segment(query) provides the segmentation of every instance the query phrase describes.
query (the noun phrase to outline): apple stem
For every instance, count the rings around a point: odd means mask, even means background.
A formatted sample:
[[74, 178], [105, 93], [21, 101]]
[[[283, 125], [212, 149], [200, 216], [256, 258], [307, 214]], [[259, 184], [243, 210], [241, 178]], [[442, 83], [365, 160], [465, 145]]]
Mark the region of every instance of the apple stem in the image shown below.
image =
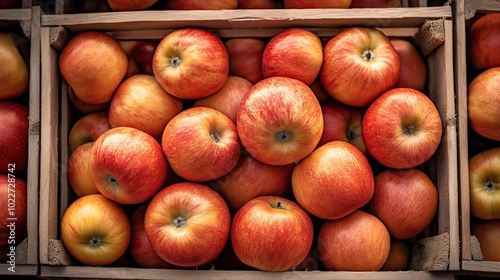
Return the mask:
[[211, 139], [216, 143], [220, 142], [220, 135], [216, 132], [214, 131], [210, 133]]
[[280, 132], [279, 132], [277, 136], [278, 140], [280, 140], [282, 142], [286, 142], [290, 141], [291, 137], [291, 134], [287, 131], [282, 131]]
[[89, 240], [89, 244], [90, 246], [96, 248], [94, 247], [98, 247], [100, 246], [102, 242], [101, 238], [95, 236], [93, 237]]
[[184, 227], [186, 224], [187, 220], [184, 218], [180, 216], [179, 216], [175, 218], [173, 222], [175, 227], [177, 228]]
[[365, 60], [370, 62], [374, 60], [375, 56], [375, 55], [371, 50], [367, 50], [362, 53], [362, 58]]
[[496, 189], [496, 183], [494, 181], [490, 180], [488, 180], [485, 184], [485, 190], [488, 191], [492, 191]]
[[174, 56], [170, 58], [170, 62], [172, 67], [174, 68], [178, 67], [181, 63], [181, 58], [177, 56]]
[[413, 125], [409, 125], [404, 127], [403, 132], [406, 135], [414, 135], [415, 133], [415, 126]]

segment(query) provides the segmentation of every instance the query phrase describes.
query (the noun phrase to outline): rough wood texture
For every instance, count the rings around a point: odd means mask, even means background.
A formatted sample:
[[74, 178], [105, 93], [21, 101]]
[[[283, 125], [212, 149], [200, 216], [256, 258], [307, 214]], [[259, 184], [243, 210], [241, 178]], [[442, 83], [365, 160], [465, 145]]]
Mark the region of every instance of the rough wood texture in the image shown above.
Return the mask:
[[476, 236], [470, 236], [470, 245], [472, 257], [473, 260], [478, 261], [482, 261], [483, 259], [482, 250], [481, 252], [480, 244]]
[[70, 258], [68, 253], [67, 253], [62, 241], [54, 239], [50, 239], [49, 242], [49, 260], [48, 264], [51, 265], [57, 266], [61, 265], [68, 266], [73, 265], [73, 263]]
[[444, 20], [428, 20], [421, 27], [419, 32], [415, 35], [414, 39], [417, 43], [424, 56], [428, 55], [435, 49], [445, 41]]
[[31, 9], [27, 8], [25, 9], [0, 9], [0, 20], [15, 21], [30, 21], [31, 19]]
[[497, 279], [498, 277], [498, 273], [500, 273], [500, 262], [486, 261], [462, 260], [462, 269], [465, 271], [471, 271], [485, 273], [494, 273]]
[[[20, 243], [16, 247], [16, 264], [27, 264], [28, 260], [28, 239], [26, 238]], [[36, 253], [36, 251], [33, 252]]]
[[459, 5], [464, 5], [464, 11], [465, 19], [467, 20], [472, 18], [478, 12], [500, 12], [500, 1], [496, 0], [458, 0], [454, 2], [461, 2], [463, 3]]
[[[26, 279], [21, 277], [23, 276], [30, 276], [29, 280], [38, 275], [39, 267], [35, 265], [16, 264], [15, 271], [14, 273], [6, 273], [7, 269], [11, 266], [8, 264], [0, 263], [0, 278], [5, 279], [10, 279], [9, 276], [14, 276], [18, 277], [13, 279]], [[4, 275], [9, 275], [7, 276], [2, 276]]]
[[61, 51], [67, 42], [68, 38], [69, 35], [67, 30], [63, 27], [60, 26], [56, 27], [50, 28], [50, 46], [56, 50]]
[[439, 235], [434, 236], [421, 239], [415, 243], [412, 249], [411, 256], [412, 264], [411, 262], [410, 268], [413, 270], [436, 271], [443, 271], [448, 270], [449, 258], [449, 237], [449, 233], [446, 232]]

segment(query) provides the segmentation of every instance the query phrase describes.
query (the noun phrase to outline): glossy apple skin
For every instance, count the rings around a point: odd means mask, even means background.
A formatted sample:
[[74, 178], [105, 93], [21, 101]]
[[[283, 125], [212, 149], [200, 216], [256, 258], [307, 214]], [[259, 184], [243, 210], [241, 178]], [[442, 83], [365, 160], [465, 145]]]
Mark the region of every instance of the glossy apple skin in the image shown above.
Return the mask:
[[158, 255], [164, 260], [172, 264], [183, 267], [193, 267], [209, 263], [221, 253], [229, 237], [231, 219], [229, 210], [222, 197], [213, 190], [204, 185], [190, 182], [182, 182], [166, 187], [153, 197], [146, 211], [144, 223], [146, 233], [149, 240], [156, 240], [151, 244]]
[[493, 67], [481, 73], [469, 84], [467, 97], [468, 115], [469, 123], [472, 129], [482, 136], [493, 140], [500, 141], [500, 113], [498, 109], [500, 105], [500, 67]]
[[472, 223], [472, 234], [477, 237], [479, 242], [484, 261], [491, 261], [500, 262], [500, 242], [497, 241], [500, 240], [500, 219], [495, 219], [493, 220], [477, 220]]
[[309, 213], [317, 217], [324, 219], [338, 219], [347, 215], [367, 204], [373, 196], [375, 186], [373, 173], [368, 161], [364, 155], [354, 146], [344, 141], [332, 141], [316, 149], [308, 156], [298, 163], [294, 169], [292, 175], [292, 187], [293, 193], [298, 203]]
[[325, 221], [320, 229], [318, 236], [318, 248], [319, 258], [327, 270], [356, 271], [377, 271], [383, 266], [390, 252], [390, 234], [382, 222], [376, 217], [361, 210], [356, 211], [340, 219]]
[[308, 214], [296, 203], [290, 200], [276, 196], [262, 196], [253, 199], [246, 203], [234, 216], [231, 228], [231, 240], [234, 251], [239, 259], [245, 264], [260, 270], [269, 271], [285, 271], [290, 270], [299, 265], [307, 256], [310, 250], [313, 239], [313, 226], [312, 221]]
[[375, 159], [385, 166], [393, 168], [411, 168], [422, 164], [434, 154], [439, 146], [442, 134], [442, 124], [439, 112], [429, 97], [416, 90], [408, 88], [397, 88], [388, 91], [376, 99], [367, 109], [364, 115], [362, 125], [362, 136], [368, 151]]
[[85, 115], [75, 122], [72, 126], [69, 133], [68, 139], [69, 147], [73, 151], [79, 146], [86, 143], [95, 141], [102, 134], [111, 128], [108, 117], [108, 111], [98, 111]]
[[382, 32], [372, 28], [352, 27], [341, 32], [328, 41], [324, 49], [324, 57], [323, 66], [320, 73], [320, 77], [322, 84], [328, 93], [335, 99], [347, 105], [362, 107], [366, 106], [377, 97], [386, 91], [394, 87], [398, 79], [400, 71], [400, 61], [398, 55], [387, 36]]
[[491, 14], [486, 14], [473, 23], [467, 33], [467, 53], [472, 66], [477, 70], [485, 70], [494, 67], [500, 67], [500, 55], [497, 50], [500, 48], [500, 13], [489, 13]]
[[59, 68], [61, 73], [64, 78], [73, 89], [77, 97], [85, 103], [96, 104], [108, 102], [125, 75], [128, 67], [128, 60], [126, 55], [117, 40], [103, 32], [89, 31], [80, 33], [71, 39], [63, 49], [59, 58]]
[[352, 0], [351, 6], [349, 7], [354, 8], [382, 8], [401, 7], [402, 5], [401, 0]]
[[307, 85], [295, 79], [284, 77], [271, 77], [263, 80], [254, 85], [243, 98], [237, 113], [237, 130], [244, 148], [254, 157], [258, 160], [271, 165], [286, 165], [297, 161], [303, 158], [313, 151], [320, 139], [323, 131], [323, 119], [320, 105], [314, 94]]
[[167, 9], [176, 10], [211, 10], [232, 9], [236, 9], [238, 5], [238, 0], [207, 0], [203, 1], [195, 0], [167, 0]]
[[292, 9], [315, 8], [349, 8], [351, 4], [351, 0], [326, 0], [328, 1], [320, 0], [284, 0], [284, 7], [288, 9]]
[[266, 42], [258, 38], [233, 38], [228, 40], [224, 43], [228, 53], [229, 59], [229, 74], [242, 77], [254, 84], [263, 79], [262, 68], [263, 53], [266, 45]]
[[426, 83], [427, 75], [427, 66], [422, 56], [415, 46], [407, 40], [399, 39], [391, 39], [391, 43], [395, 49], [399, 56], [400, 60], [400, 72], [398, 80], [395, 87], [407, 87], [415, 89], [420, 91], [424, 91]]
[[89, 167], [91, 178], [100, 192], [108, 198], [122, 204], [136, 204], [141, 203], [151, 198], [158, 192], [165, 182], [168, 172], [168, 163], [164, 156], [160, 145], [153, 137], [146, 133], [135, 128], [123, 127], [112, 128], [101, 135], [94, 143], [91, 150], [89, 160]]
[[0, 173], [7, 173], [9, 168], [9, 164], [15, 164], [15, 173], [26, 170], [28, 159], [28, 150], [29, 110], [25, 105], [14, 102], [0, 101], [0, 118], [2, 126], [0, 138]]
[[388, 257], [385, 263], [380, 269], [382, 271], [401, 271], [408, 270], [410, 262], [410, 249], [408, 244], [406, 240], [399, 239], [395, 238], [391, 238], [390, 252]]
[[470, 202], [471, 214], [481, 219], [500, 219], [500, 147], [496, 147], [492, 148], [489, 148], [473, 156], [469, 161], [469, 176]]
[[265, 47], [263, 54], [262, 67], [263, 77], [266, 78], [279, 76], [293, 78], [299, 80], [308, 85], [312, 84], [316, 78], [321, 68], [323, 61], [323, 50], [321, 42], [318, 36], [312, 32], [301, 28], [289, 28], [272, 37]]
[[[9, 245], [9, 247], [17, 245], [27, 236], [27, 210], [28, 206], [27, 201], [27, 185], [24, 180], [10, 173], [7, 174], [0, 174], [0, 202], [2, 206], [0, 210], [0, 246]], [[11, 230], [8, 226], [11, 222], [15, 222], [15, 239], [9, 239]], [[13, 203], [14, 199], [14, 215], [10, 215], [9, 204]], [[9, 218], [16, 218], [16, 221], [9, 220]]]
[[244, 78], [237, 76], [228, 76], [228, 77], [223, 87], [215, 93], [207, 97], [195, 100], [192, 106], [201, 107], [199, 106], [209, 107], [217, 110], [223, 113], [230, 118], [233, 123], [237, 122], [236, 121], [236, 116], [238, 108], [244, 96], [253, 85], [253, 84]]
[[282, 1], [278, 0], [239, 0], [238, 3], [238, 8], [241, 9], [276, 9], [283, 8], [283, 4]]
[[77, 147], [71, 154], [68, 160], [67, 167], [67, 174], [70, 185], [74, 192], [79, 197], [90, 194], [96, 194], [100, 193], [95, 184], [91, 179], [88, 165], [90, 153], [93, 143], [94, 142], [88, 142]]
[[375, 177], [375, 192], [371, 200], [367, 206], [368, 211], [380, 219], [386, 226], [392, 236], [401, 239], [405, 239], [413, 237], [424, 230], [431, 222], [437, 212], [438, 202], [438, 191], [434, 184], [426, 174], [418, 169], [413, 168], [407, 169], [386, 169]]
[[0, 69], [0, 100], [7, 100], [12, 99], [21, 95], [28, 91], [29, 81], [29, 69], [10, 35], [6, 33], [0, 33], [0, 65], [3, 65]]
[[[65, 211], [61, 222], [61, 236], [64, 246], [73, 257], [84, 264], [89, 265], [108, 265], [116, 261], [124, 254], [128, 247], [131, 233], [129, 219], [121, 205], [108, 199], [101, 194], [91, 194], [80, 198], [74, 201]], [[100, 242], [97, 247], [90, 244], [94, 244], [98, 238]]]
[[128, 67], [126, 73], [124, 77], [124, 79], [126, 79], [134, 75], [139, 74], [139, 69], [137, 64], [133, 58], [129, 55], [127, 54], [128, 63]]
[[146, 41], [133, 40], [129, 41], [125, 40], [120, 40], [119, 42], [122, 47], [127, 54], [135, 61], [139, 69], [139, 73], [143, 74], [154, 75], [152, 68], [152, 64], [154, 53], [158, 44], [156, 42]]
[[158, 0], [106, 0], [113, 11], [133, 11], [144, 10], [154, 5]]
[[108, 118], [111, 127], [116, 127], [123, 126], [136, 128], [149, 134], [159, 141], [168, 122], [176, 115], [182, 111], [183, 105], [181, 100], [167, 93], [160, 85], [153, 76], [143, 74], [139, 74], [131, 77], [122, 82], [115, 92], [111, 101]]
[[79, 111], [85, 114], [88, 114], [94, 112], [100, 111], [104, 111], [109, 109], [110, 102], [107, 102], [99, 104], [89, 104], [82, 101], [74, 94], [74, 92], [71, 87], [68, 87], [68, 97], [72, 105]]

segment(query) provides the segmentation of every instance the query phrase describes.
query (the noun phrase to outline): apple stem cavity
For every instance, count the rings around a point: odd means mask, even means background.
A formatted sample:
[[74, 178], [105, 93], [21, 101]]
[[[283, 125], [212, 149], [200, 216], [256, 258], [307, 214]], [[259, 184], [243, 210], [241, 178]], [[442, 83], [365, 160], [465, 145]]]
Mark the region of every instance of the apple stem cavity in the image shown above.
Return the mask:
[[488, 191], [494, 191], [496, 188], [496, 184], [493, 180], [489, 180], [485, 182], [485, 190]]
[[415, 126], [413, 125], [408, 125], [403, 128], [403, 133], [406, 135], [415, 135]]
[[172, 56], [170, 59], [171, 66], [174, 68], [177, 68], [181, 63], [181, 58], [178, 56]]
[[88, 243], [90, 244], [88, 245], [94, 248], [96, 248], [100, 246], [102, 242], [102, 239], [98, 237], [95, 236], [91, 238]]
[[277, 136], [278, 140], [282, 142], [286, 142], [290, 141], [291, 138], [291, 134], [287, 131], [282, 131], [277, 134]]
[[346, 132], [346, 136], [349, 142], [351, 142], [355, 139], [355, 135], [353, 131], [349, 129]]
[[179, 216], [174, 219], [173, 223], [176, 228], [180, 228], [185, 226], [187, 221], [184, 217]]
[[111, 184], [118, 185], [119, 185], [118, 181], [115, 177], [111, 176], [110, 177], [109, 175], [108, 180]]
[[375, 59], [375, 55], [371, 50], [367, 50], [362, 53], [362, 58], [366, 61], [370, 62], [374, 60]]
[[216, 143], [219, 143], [220, 141], [220, 135], [216, 132], [214, 131], [210, 133], [210, 136], [212, 140]]

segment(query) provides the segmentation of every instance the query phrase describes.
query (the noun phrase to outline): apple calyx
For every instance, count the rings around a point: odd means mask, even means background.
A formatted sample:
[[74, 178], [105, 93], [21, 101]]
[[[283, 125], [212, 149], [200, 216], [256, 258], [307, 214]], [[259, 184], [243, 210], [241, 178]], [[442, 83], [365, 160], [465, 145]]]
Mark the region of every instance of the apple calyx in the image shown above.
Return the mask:
[[173, 223], [176, 228], [180, 228], [185, 226], [187, 222], [187, 219], [181, 216], [177, 216], [173, 221]]
[[95, 248], [96, 248], [100, 247], [102, 243], [102, 239], [100, 237], [94, 236], [93, 237], [89, 239], [88, 243], [90, 247]]
[[369, 50], [365, 50], [362, 54], [363, 55], [361, 55], [364, 60], [370, 62], [374, 60], [376, 56], [375, 55], [373, 51]]
[[496, 182], [492, 180], [487, 180], [489, 181], [486, 181], [484, 185], [485, 185], [485, 191], [492, 191], [496, 190]]
[[403, 133], [406, 135], [412, 136], [415, 135], [416, 130], [414, 125], [408, 125], [403, 128]]
[[290, 141], [292, 137], [291, 133], [290, 133], [287, 131], [280, 131], [277, 135], [277, 139], [281, 142], [288, 142]]
[[273, 208], [278, 209], [284, 209], [281, 204], [281, 201], [277, 201], [276, 204], [277, 205], [271, 205]]
[[114, 177], [111, 175], [109, 175], [108, 178], [108, 182], [114, 185], [119, 186], [118, 180]]
[[178, 56], [175, 55], [170, 58], [170, 63], [173, 68], [177, 68], [181, 63], [181, 58]]
[[210, 133], [210, 136], [212, 140], [216, 143], [219, 143], [220, 141], [220, 135], [215, 131], [214, 131]]

